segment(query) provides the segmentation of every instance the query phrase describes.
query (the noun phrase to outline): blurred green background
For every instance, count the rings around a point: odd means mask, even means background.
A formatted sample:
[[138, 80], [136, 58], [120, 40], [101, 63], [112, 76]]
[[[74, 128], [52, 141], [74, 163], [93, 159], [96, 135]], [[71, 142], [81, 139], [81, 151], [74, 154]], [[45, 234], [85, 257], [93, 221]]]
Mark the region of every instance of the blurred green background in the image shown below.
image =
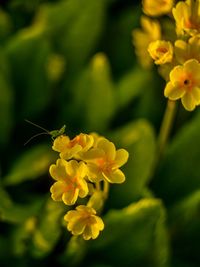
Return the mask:
[[[141, 13], [141, 1], [117, 0], [32, 0], [6, 0], [0, 2], [0, 147], [1, 158], [0, 167], [0, 266], [22, 267], [29, 266], [81, 266], [98, 267], [131, 266], [142, 267], [200, 267], [200, 138], [200, 114], [198, 110], [192, 113], [186, 112], [179, 106], [170, 141], [163, 159], [156, 172], [152, 174], [156, 148], [156, 138], [162, 118], [166, 102], [163, 95], [164, 81], [160, 78], [155, 69], [146, 71], [140, 67], [135, 56], [131, 33], [134, 28], [138, 27]], [[95, 131], [113, 141], [117, 147], [125, 147], [130, 153], [129, 161], [123, 169], [127, 178], [125, 184], [112, 186], [103, 216], [105, 223], [105, 229], [97, 240], [85, 242], [74, 240], [67, 231], [62, 219], [68, 208], [51, 200], [49, 191], [52, 181], [48, 173], [49, 165], [55, 161], [57, 155], [51, 150], [51, 138], [46, 136], [38, 137], [24, 147], [25, 142], [40, 130], [26, 123], [23, 119], [28, 119], [50, 130], [57, 129], [66, 124], [67, 128], [66, 132], [70, 137], [80, 132], [89, 133]]]

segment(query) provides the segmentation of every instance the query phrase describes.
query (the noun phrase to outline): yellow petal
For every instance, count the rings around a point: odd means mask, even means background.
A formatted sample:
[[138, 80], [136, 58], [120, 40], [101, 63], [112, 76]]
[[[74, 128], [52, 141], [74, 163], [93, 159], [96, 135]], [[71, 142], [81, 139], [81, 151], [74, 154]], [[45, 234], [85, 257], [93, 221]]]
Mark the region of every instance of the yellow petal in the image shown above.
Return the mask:
[[77, 170], [79, 166], [78, 162], [75, 160], [71, 160], [67, 162], [67, 164], [66, 169], [68, 174], [72, 177], [73, 177], [77, 174]]
[[71, 230], [73, 235], [78, 235], [82, 234], [86, 226], [84, 220], [83, 221], [80, 217], [80, 219], [75, 222], [74, 222], [72, 230]]
[[62, 197], [64, 189], [64, 186], [63, 182], [57, 181], [59, 182], [55, 182], [51, 187], [50, 190], [52, 199], [55, 201], [62, 201]]
[[200, 86], [200, 63], [195, 59], [191, 59], [189, 60], [184, 63], [184, 67], [187, 72], [190, 73], [192, 73], [190, 74], [194, 77], [196, 85], [199, 86]]
[[171, 100], [176, 100], [182, 97], [183, 97], [184, 93], [185, 95], [185, 90], [181, 89], [183, 88], [178, 87], [174, 87], [171, 82], [168, 82], [165, 88], [164, 93], [165, 97], [167, 97]]
[[114, 161], [115, 161], [116, 166], [119, 168], [127, 162], [129, 155], [129, 153], [124, 149], [118, 149], [116, 152], [116, 156]]
[[77, 144], [71, 148], [69, 148], [64, 151], [60, 153], [60, 157], [64, 159], [68, 160], [72, 158], [78, 153], [82, 150], [82, 149], [81, 145]]
[[104, 229], [104, 225], [103, 221], [100, 217], [96, 216], [95, 217], [98, 227], [99, 230], [103, 230]]
[[200, 102], [200, 88], [198, 87], [194, 87], [193, 89], [192, 87], [191, 93], [193, 97], [197, 104]]
[[97, 165], [93, 163], [89, 163], [87, 164], [88, 170], [88, 177], [91, 182], [99, 182], [103, 180], [105, 178], [102, 175], [102, 173]]
[[109, 174], [103, 173], [104, 178], [109, 182], [112, 183], [119, 183], [119, 184], [124, 182], [125, 180], [125, 176], [123, 172], [121, 170], [117, 169], [110, 173]]
[[63, 193], [62, 197], [62, 201], [67, 205], [74, 205], [78, 198], [79, 193], [79, 189], [76, 188], [76, 189], [69, 191], [68, 191], [64, 193]]
[[181, 101], [183, 105], [186, 110], [190, 111], [195, 110], [193, 109], [197, 106], [196, 105], [195, 101], [191, 93], [186, 93], [181, 99]]
[[81, 161], [79, 164], [77, 171], [77, 173], [78, 177], [82, 177], [83, 178], [87, 175], [88, 171], [88, 169], [85, 163]]
[[66, 172], [66, 168], [68, 163], [64, 160], [63, 159], [59, 159], [56, 161], [56, 165], [54, 164], [51, 165], [49, 171], [51, 176], [56, 180], [65, 180], [67, 177], [68, 176]]
[[178, 81], [179, 81], [181, 76], [183, 75], [184, 71], [184, 66], [180, 65], [179, 65], [175, 67], [174, 67], [170, 73], [170, 81], [171, 81], [173, 85]]
[[88, 240], [91, 239], [92, 235], [92, 233], [91, 226], [87, 225], [84, 230], [83, 235], [84, 240]]
[[188, 57], [188, 45], [185, 41], [181, 40], [177, 40], [175, 43], [175, 47], [174, 49], [177, 61], [181, 64], [183, 64], [186, 60]]
[[86, 197], [88, 193], [89, 189], [88, 191], [88, 186], [86, 181], [84, 179], [80, 178], [79, 180], [78, 178], [79, 188], [80, 192], [79, 190], [79, 196], [82, 198]]
[[68, 136], [62, 135], [59, 136], [54, 140], [52, 148], [55, 151], [60, 152], [64, 151], [67, 147], [69, 143], [70, 140]]
[[75, 219], [79, 218], [79, 213], [75, 210], [71, 210], [67, 212], [64, 217], [64, 220], [67, 222], [74, 220], [77, 220]]
[[97, 144], [97, 147], [101, 149], [105, 152], [106, 157], [111, 160], [115, 160], [114, 159], [116, 155], [116, 150], [115, 145], [111, 142], [104, 138], [102, 138], [102, 140], [101, 138]]

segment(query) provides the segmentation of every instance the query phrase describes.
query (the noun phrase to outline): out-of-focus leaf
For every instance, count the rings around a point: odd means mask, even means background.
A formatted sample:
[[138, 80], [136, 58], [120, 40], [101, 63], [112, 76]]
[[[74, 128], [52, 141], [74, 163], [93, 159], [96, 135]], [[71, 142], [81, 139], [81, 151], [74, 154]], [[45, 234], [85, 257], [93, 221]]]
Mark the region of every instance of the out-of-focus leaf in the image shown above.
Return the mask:
[[48, 172], [48, 168], [55, 158], [55, 155], [49, 146], [42, 144], [44, 145], [38, 145], [32, 148], [27, 151], [17, 159], [13, 166], [11, 167], [10, 171], [6, 177], [4, 177], [3, 183], [6, 185], [15, 185], [28, 180], [35, 179]]
[[[173, 248], [174, 254], [177, 258], [180, 257], [180, 260], [185, 258], [185, 262], [189, 262], [192, 254], [196, 262], [200, 262], [199, 250], [200, 230], [200, 189], [182, 200], [172, 208], [169, 214], [170, 218], [171, 231], [173, 235]], [[184, 256], [181, 252], [180, 256], [180, 251], [184, 251]]]
[[11, 85], [9, 81], [10, 76], [9, 75], [9, 68], [8, 63], [2, 51], [0, 53], [0, 125], [0, 145], [2, 146], [6, 144], [8, 142], [13, 123], [13, 108], [14, 100], [13, 91]]
[[[108, 212], [104, 219], [105, 224], [105, 228], [97, 240], [91, 243], [91, 255], [97, 260], [116, 266], [121, 266], [123, 262], [127, 266], [144, 266], [149, 267], [153, 266], [155, 267], [168, 266], [169, 254], [169, 247], [167, 235], [165, 227], [165, 211], [160, 200], [154, 199], [144, 199], [136, 203], [131, 205], [121, 210], [115, 210]], [[104, 255], [103, 259], [100, 255]]]
[[165, 157], [157, 174], [153, 183], [153, 187], [156, 192], [156, 194], [164, 199], [166, 203], [172, 203], [176, 200], [181, 198], [187, 195], [195, 190], [200, 187], [200, 174], [199, 153], [200, 141], [199, 137], [200, 127], [200, 113], [197, 113], [195, 117], [184, 126], [177, 134], [172, 141], [167, 150]]
[[8, 13], [6, 13], [1, 7], [0, 9], [0, 40], [2, 40], [10, 34], [12, 27], [11, 17], [10, 17]]
[[52, 88], [50, 83], [48, 79], [47, 68], [48, 59], [51, 53], [51, 46], [50, 44], [41, 33], [39, 29], [33, 27], [29, 27], [20, 31], [14, 36], [9, 41], [6, 47], [6, 53], [10, 61], [11, 68], [12, 72], [12, 78], [17, 92], [16, 96], [18, 101], [18, 116], [27, 117], [27, 113], [30, 117], [35, 116], [45, 109], [49, 103], [51, 99], [52, 95]]
[[151, 172], [153, 165], [155, 153], [155, 138], [154, 131], [151, 125], [145, 120], [138, 120], [127, 125], [117, 130], [111, 135], [111, 139], [117, 144], [117, 148], [125, 148], [129, 153], [129, 157], [128, 161], [122, 169], [126, 175], [126, 179], [124, 183], [120, 185], [113, 186], [112, 197], [112, 201], [114, 205], [117, 205], [117, 207], [122, 207], [129, 204], [138, 198], [146, 186], [148, 182], [151, 177]]
[[131, 32], [139, 23], [139, 18], [141, 13], [138, 7], [132, 8], [132, 3], [130, 1], [130, 4], [124, 5], [122, 13], [120, 9], [116, 9], [113, 14], [109, 14], [108, 19], [106, 26], [105, 32], [106, 36], [106, 40], [107, 42], [105, 47], [106, 51], [109, 55], [110, 61], [117, 78], [119, 74], [124, 73], [128, 68], [128, 70], [137, 63], [132, 42]]
[[82, 237], [78, 236], [72, 236], [67, 245], [66, 249], [60, 258], [60, 262], [62, 262], [62, 265], [65, 266], [66, 264], [70, 266], [77, 266], [81, 263], [85, 256], [87, 245], [85, 241]]
[[115, 97], [114, 86], [110, 74], [110, 68], [109, 64], [105, 55], [101, 53], [97, 53], [94, 57], [88, 68], [82, 72], [80, 76], [73, 86], [73, 97], [71, 100], [71, 105], [67, 106], [68, 111], [67, 113], [75, 116], [74, 121], [82, 122], [87, 131], [101, 131], [105, 129], [108, 125], [111, 119], [115, 109]]
[[40, 207], [42, 202], [41, 199], [37, 199], [35, 202], [24, 205], [18, 204], [13, 202], [7, 192], [1, 187], [0, 188], [0, 220], [4, 222], [13, 223], [18, 223], [16, 224], [22, 223], [26, 220], [31, 216], [33, 216], [36, 214]]
[[101, 32], [103, 25], [105, 13], [106, 1], [105, 0], [97, 1], [90, 0], [86, 1], [78, 0], [70, 0], [66, 1], [61, 1], [60, 3], [50, 4], [44, 4], [41, 8], [38, 16], [36, 19], [36, 23], [44, 25], [45, 31], [52, 39], [54, 43], [58, 46], [61, 51], [66, 57], [68, 61], [70, 67], [72, 70], [74, 66], [79, 66], [83, 64], [91, 52]]
[[31, 254], [35, 257], [43, 257], [50, 253], [52, 249], [53, 249], [61, 234], [61, 231], [62, 221], [61, 217], [63, 214], [67, 209], [62, 203], [53, 201], [52, 199], [48, 199], [44, 208], [40, 216], [35, 232], [33, 233], [32, 242], [30, 250]]
[[137, 66], [132, 70], [128, 73], [122, 77], [118, 84], [117, 91], [116, 91], [118, 103], [118, 108], [124, 107], [125, 106], [131, 103], [132, 100], [137, 97], [146, 90], [147, 84], [150, 84], [152, 81], [152, 73]]

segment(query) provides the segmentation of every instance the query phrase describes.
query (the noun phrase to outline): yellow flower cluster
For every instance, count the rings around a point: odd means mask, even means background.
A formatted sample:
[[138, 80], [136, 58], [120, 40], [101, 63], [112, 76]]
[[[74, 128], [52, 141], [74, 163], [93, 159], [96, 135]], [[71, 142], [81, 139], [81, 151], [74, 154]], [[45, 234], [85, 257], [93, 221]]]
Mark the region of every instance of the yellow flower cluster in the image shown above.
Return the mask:
[[[173, 5], [173, 1], [153, 1], [143, 0], [143, 10], [146, 15], [153, 16], [158, 16], [172, 12], [173, 23], [177, 37], [173, 40], [165, 32], [165, 36], [161, 36], [161, 29], [159, 37], [157, 31], [152, 27], [148, 32], [148, 42], [146, 36], [137, 33], [142, 31], [138, 30], [133, 31], [134, 42], [136, 49], [136, 54], [138, 55], [143, 66], [147, 66], [147, 58], [143, 59], [146, 52], [142, 51], [144, 50], [148, 51], [150, 57], [158, 67], [159, 72], [166, 81], [166, 85], [164, 91], [164, 96], [174, 101], [180, 99], [185, 109], [189, 111], [194, 110], [196, 106], [200, 105], [200, 0], [193, 0], [179, 1], [174, 8]], [[157, 28], [162, 28], [157, 19]], [[152, 23], [152, 19], [146, 17], [146, 20]], [[157, 36], [156, 40], [151, 37], [153, 36]]]
[[[61, 201], [65, 204], [70, 206], [76, 204], [79, 198], [84, 198], [89, 197], [89, 201], [84, 205], [77, 206], [75, 210], [70, 210], [64, 217], [64, 219], [67, 223], [68, 230], [72, 232], [72, 234], [77, 236], [80, 235], [86, 240], [95, 239], [104, 228], [104, 224], [101, 218], [96, 215], [101, 209], [107, 194], [108, 183], [121, 183], [125, 181], [125, 175], [119, 168], [126, 163], [128, 159], [128, 152], [124, 149], [120, 149], [116, 150], [115, 145], [104, 137], [101, 137], [96, 134], [85, 134], [81, 133], [72, 139], [63, 134], [59, 136], [54, 140], [52, 148], [54, 151], [59, 152], [59, 158], [56, 163], [51, 165], [49, 171], [51, 176], [56, 182], [50, 187], [51, 196], [54, 201]], [[101, 192], [102, 182], [104, 184], [104, 188]]]

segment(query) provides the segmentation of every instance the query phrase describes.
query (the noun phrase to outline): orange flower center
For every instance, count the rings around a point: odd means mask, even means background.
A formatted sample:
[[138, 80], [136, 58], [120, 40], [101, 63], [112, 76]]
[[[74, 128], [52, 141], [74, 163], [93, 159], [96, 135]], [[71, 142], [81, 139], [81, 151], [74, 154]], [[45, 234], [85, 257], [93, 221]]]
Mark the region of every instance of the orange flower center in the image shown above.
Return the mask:
[[113, 168], [114, 162], [106, 159], [105, 158], [101, 158], [97, 160], [97, 163], [100, 171], [105, 173], [109, 173], [111, 172]]
[[185, 21], [185, 27], [189, 29], [195, 29], [199, 30], [200, 28], [200, 27], [199, 23], [195, 22], [190, 19], [189, 19]]
[[68, 147], [68, 148], [72, 148], [73, 147], [77, 144], [81, 145], [83, 148], [85, 145], [83, 141], [83, 137], [82, 139], [80, 136], [81, 135], [77, 136], [69, 142]]
[[159, 47], [155, 50], [159, 53], [162, 53], [163, 54], [167, 52], [168, 51], [166, 47]]
[[81, 189], [80, 187], [80, 183], [79, 185], [77, 177], [73, 177], [70, 182], [70, 183], [66, 185], [64, 191], [66, 192], [70, 191], [74, 191], [76, 188]]
[[192, 90], [193, 86], [194, 88], [195, 82], [191, 74], [190, 73], [186, 73], [188, 74], [184, 74], [181, 78], [180, 80], [181, 84], [181, 87], [184, 88], [184, 89], [189, 91]]

